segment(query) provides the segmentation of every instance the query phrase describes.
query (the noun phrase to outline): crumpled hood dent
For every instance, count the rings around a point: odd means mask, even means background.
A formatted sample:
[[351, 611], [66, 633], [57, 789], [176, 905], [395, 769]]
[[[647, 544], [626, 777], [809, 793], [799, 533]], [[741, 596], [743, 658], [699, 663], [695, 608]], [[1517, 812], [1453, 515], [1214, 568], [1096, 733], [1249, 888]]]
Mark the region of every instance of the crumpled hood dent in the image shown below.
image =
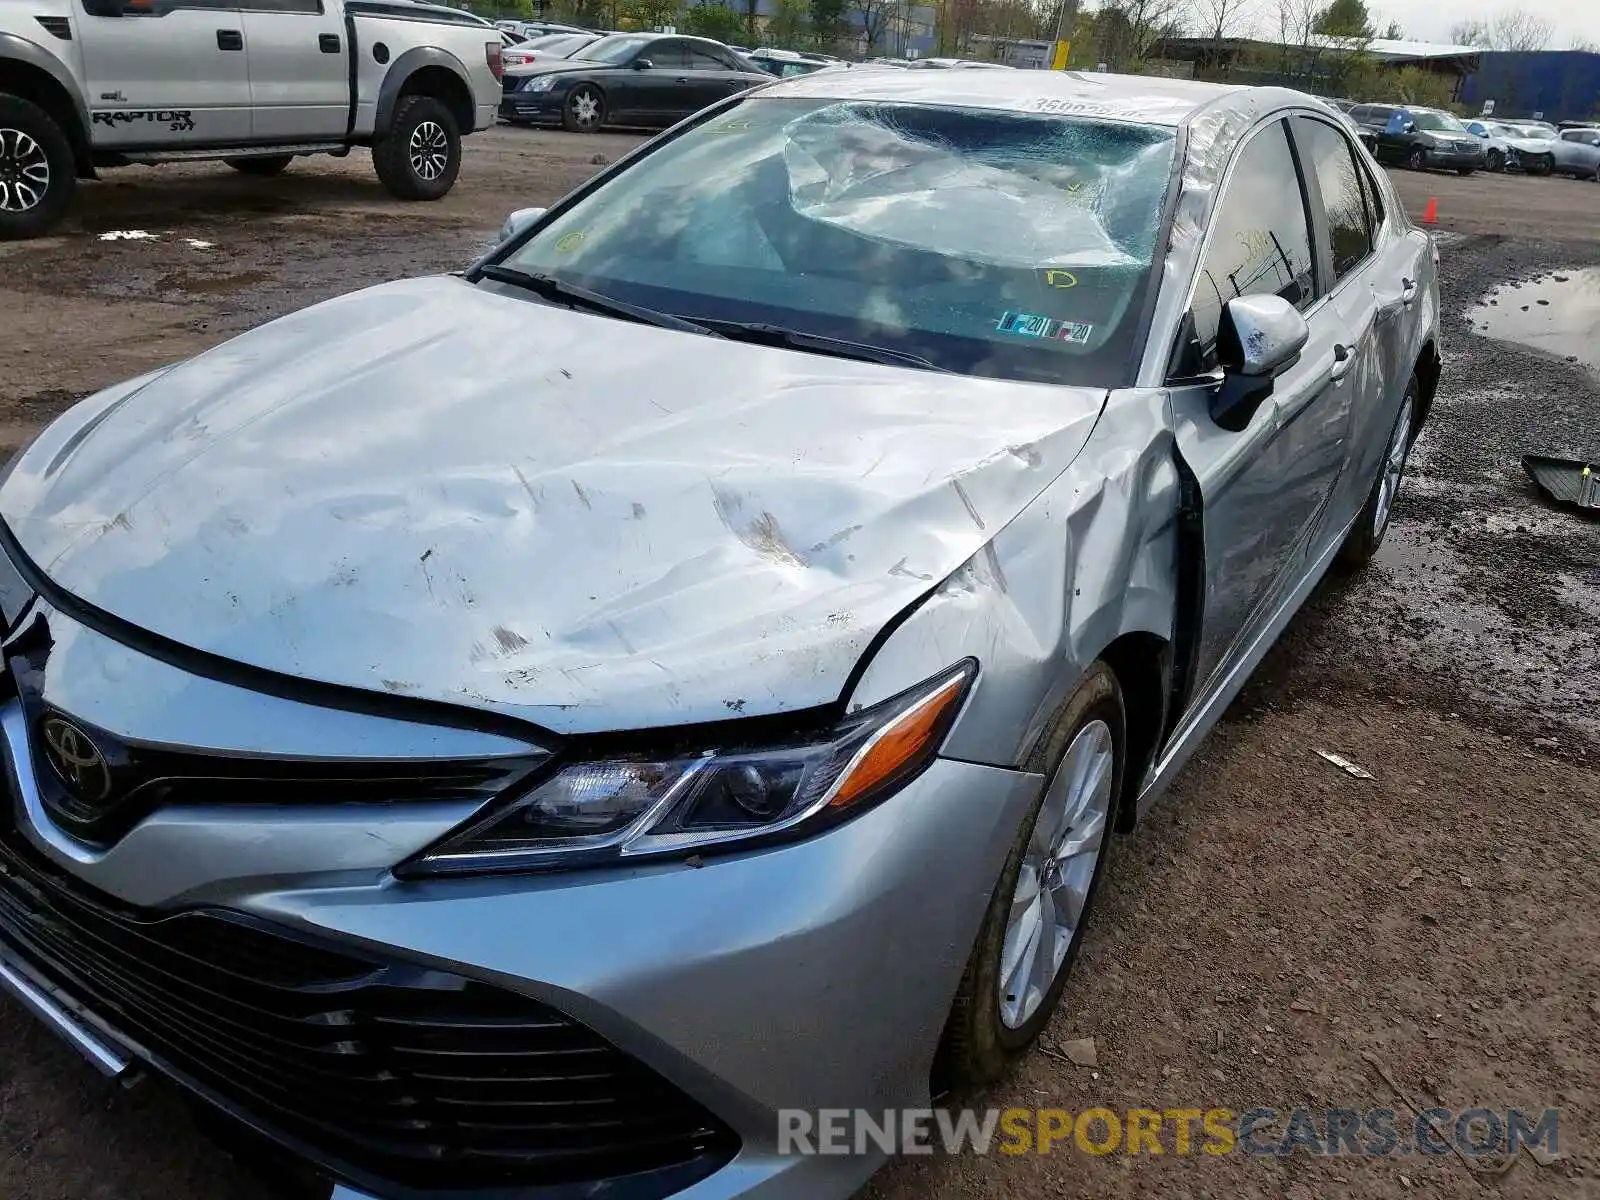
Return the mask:
[[854, 666], [883, 625], [974, 554], [1073, 461], [1097, 419], [1106, 392], [934, 374], [724, 342], [576, 313], [443, 277], [388, 284], [282, 318], [175, 367], [107, 405], [97, 396], [44, 432], [0, 486], [0, 513], [29, 557], [63, 590], [145, 630], [232, 660], [309, 679], [491, 709], [563, 732], [655, 727], [809, 708], [839, 699]]

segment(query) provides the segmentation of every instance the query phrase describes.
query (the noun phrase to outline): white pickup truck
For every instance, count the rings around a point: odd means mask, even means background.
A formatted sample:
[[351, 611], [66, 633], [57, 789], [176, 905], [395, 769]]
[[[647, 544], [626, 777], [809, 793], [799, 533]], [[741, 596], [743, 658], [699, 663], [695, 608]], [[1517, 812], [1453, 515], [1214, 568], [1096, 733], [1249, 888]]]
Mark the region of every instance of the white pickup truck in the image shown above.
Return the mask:
[[348, 154], [352, 147], [370, 146], [377, 175], [390, 192], [403, 199], [435, 200], [451, 189], [460, 167], [460, 136], [492, 125], [501, 97], [501, 32], [464, 11], [409, 0], [0, 0], [0, 239], [38, 236], [54, 225], [69, 208], [77, 180], [118, 165], [218, 159], [247, 174], [278, 175], [297, 154]]

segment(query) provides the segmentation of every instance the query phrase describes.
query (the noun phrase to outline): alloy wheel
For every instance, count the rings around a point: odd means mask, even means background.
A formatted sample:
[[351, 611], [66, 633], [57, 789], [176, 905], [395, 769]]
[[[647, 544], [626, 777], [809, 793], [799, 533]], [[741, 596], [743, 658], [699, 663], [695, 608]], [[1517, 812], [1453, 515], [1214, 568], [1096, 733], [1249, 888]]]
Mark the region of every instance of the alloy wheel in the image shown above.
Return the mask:
[[409, 141], [409, 159], [411, 167], [418, 177], [425, 181], [432, 182], [444, 174], [449, 162], [449, 141], [444, 129], [436, 122], [427, 120], [419, 123], [413, 131]]
[[1393, 500], [1399, 487], [1410, 449], [1413, 403], [1409, 395], [1404, 402], [1387, 450], [1373, 520], [1374, 541], [1381, 538], [1387, 525]]
[[1048, 787], [1021, 866], [1006, 925], [999, 973], [998, 1000], [1001, 1022], [1009, 1029], [1022, 1028], [1039, 1009], [1061, 970], [1079, 928], [1101, 851], [1111, 806], [1115, 764], [1115, 744], [1109, 725], [1097, 719], [1084, 726], [1071, 741]]
[[0, 212], [25, 212], [34, 208], [42, 201], [50, 186], [51, 178], [49, 161], [43, 146], [28, 134], [13, 128], [0, 128]]
[[597, 97], [589, 91], [579, 91], [572, 99], [571, 103], [574, 120], [580, 125], [589, 126], [598, 122], [600, 115], [600, 106]]

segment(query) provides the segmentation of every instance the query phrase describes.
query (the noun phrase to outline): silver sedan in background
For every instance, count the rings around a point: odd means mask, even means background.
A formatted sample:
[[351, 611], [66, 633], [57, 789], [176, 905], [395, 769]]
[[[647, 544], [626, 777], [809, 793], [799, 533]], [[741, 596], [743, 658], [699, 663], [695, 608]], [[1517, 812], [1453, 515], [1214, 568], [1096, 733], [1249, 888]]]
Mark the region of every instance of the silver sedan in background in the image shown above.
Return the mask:
[[458, 1193], [843, 1200], [886, 1153], [797, 1156], [782, 1136], [795, 1110], [920, 1108], [933, 1090], [990, 1083], [1034, 1043], [1058, 1003], [1107, 863], [1107, 837], [1135, 828], [1331, 564], [1359, 567], [1374, 554], [1439, 378], [1437, 254], [1338, 115], [1299, 93], [1095, 73], [823, 71], [716, 103], [545, 210], [518, 214], [507, 241], [461, 275], [407, 280], [336, 298], [89, 398], [47, 428], [0, 482], [0, 601], [6, 632], [0, 735], [12, 772], [0, 819], [0, 981], [110, 1075], [141, 1064], [339, 1183], [342, 1197]]
[[1553, 144], [1554, 168], [1556, 172], [1581, 179], [1600, 182], [1600, 128], [1580, 127], [1562, 131]]

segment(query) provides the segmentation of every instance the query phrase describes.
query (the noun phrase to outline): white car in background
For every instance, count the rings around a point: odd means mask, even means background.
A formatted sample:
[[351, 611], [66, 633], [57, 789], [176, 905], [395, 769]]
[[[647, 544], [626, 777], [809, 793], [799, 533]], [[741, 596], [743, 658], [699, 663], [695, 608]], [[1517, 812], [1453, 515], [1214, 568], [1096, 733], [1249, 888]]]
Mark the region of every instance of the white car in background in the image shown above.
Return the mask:
[[1543, 125], [1505, 122], [1490, 122], [1488, 126], [1489, 132], [1503, 140], [1507, 148], [1506, 166], [1519, 168], [1528, 174], [1539, 175], [1549, 174], [1554, 170], [1556, 162], [1556, 137], [1554, 131]]
[[540, 59], [565, 59], [599, 39], [602, 35], [598, 33], [588, 32], [584, 33], [553, 33], [532, 38], [504, 51], [502, 56], [505, 67], [523, 66]]

